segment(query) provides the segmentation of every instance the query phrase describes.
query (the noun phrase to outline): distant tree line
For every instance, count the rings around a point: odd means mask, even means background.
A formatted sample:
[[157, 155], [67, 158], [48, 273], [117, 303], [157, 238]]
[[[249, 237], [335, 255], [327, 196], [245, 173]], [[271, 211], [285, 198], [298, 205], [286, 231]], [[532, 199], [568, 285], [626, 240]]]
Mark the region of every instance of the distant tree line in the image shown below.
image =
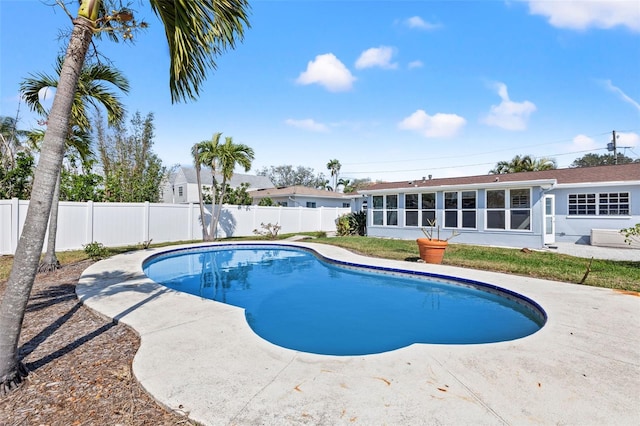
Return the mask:
[[[74, 149], [67, 150], [61, 171], [60, 192], [59, 200], [66, 201], [156, 202], [160, 201], [162, 182], [166, 179], [167, 171], [160, 158], [153, 152], [154, 126], [154, 117], [152, 112], [144, 117], [137, 111], [130, 120], [129, 126], [120, 123], [110, 127], [98, 112], [92, 120], [93, 132], [89, 135], [92, 147], [96, 147], [97, 155], [92, 152], [83, 159]], [[37, 145], [32, 144], [34, 136], [39, 132], [17, 131], [15, 119], [2, 116], [0, 122], [0, 199], [30, 199], [34, 171], [38, 154]]]
[[[557, 163], [555, 159], [547, 158], [536, 158], [530, 155], [516, 155], [511, 161], [499, 161], [494, 168], [489, 171], [489, 174], [500, 174], [533, 171], [552, 170], [557, 168]], [[589, 153], [573, 161], [569, 168], [576, 168], [609, 165], [635, 163], [640, 163], [640, 158], [635, 160], [622, 154], [617, 154], [617, 157], [612, 154], [600, 154]]]
[[267, 176], [276, 187], [303, 186], [318, 189], [333, 191], [340, 189], [345, 193], [349, 193], [354, 192], [367, 186], [372, 181], [368, 178], [351, 180], [347, 179], [339, 178], [339, 173], [341, 166], [340, 162], [334, 159], [327, 162], [327, 167], [330, 172], [333, 179], [333, 186], [330, 185], [331, 181], [322, 173], [315, 173], [313, 168], [302, 166], [284, 165], [265, 167], [255, 172], [259, 176]]

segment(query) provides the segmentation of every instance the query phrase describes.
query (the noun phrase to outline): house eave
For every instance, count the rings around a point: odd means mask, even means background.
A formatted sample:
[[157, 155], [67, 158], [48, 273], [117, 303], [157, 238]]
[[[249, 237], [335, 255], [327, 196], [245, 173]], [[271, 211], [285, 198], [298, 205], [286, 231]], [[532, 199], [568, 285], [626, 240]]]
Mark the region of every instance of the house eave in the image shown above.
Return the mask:
[[418, 193], [444, 191], [471, 190], [475, 190], [481, 188], [499, 189], [503, 188], [526, 187], [533, 187], [538, 186], [547, 189], [557, 186], [557, 179], [541, 179], [537, 180], [516, 181], [502, 182], [498, 181], [494, 182], [466, 184], [427, 186], [399, 187], [386, 189], [374, 190], [368, 190], [364, 189], [359, 191], [362, 195], [380, 195], [396, 193]]
[[556, 184], [555, 187], [560, 189], [567, 188], [565, 189], [574, 188], [586, 188], [607, 186], [607, 187], [630, 186], [640, 185], [640, 180], [635, 181], [618, 181], [596, 182], [590, 182], [572, 183]]

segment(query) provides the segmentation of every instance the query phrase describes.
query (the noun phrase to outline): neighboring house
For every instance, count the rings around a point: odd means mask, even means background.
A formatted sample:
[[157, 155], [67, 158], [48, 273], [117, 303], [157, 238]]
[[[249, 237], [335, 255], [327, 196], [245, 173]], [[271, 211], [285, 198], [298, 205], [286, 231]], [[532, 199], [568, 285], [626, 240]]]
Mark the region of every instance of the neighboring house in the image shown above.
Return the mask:
[[420, 228], [429, 226], [429, 221], [435, 219], [443, 239], [455, 231], [460, 233], [453, 242], [481, 245], [540, 248], [560, 242], [628, 247], [618, 230], [640, 224], [640, 163], [630, 164], [553, 170], [507, 174], [431, 179], [373, 184], [359, 192], [368, 198], [367, 230], [368, 236], [411, 239], [425, 236]]
[[286, 207], [306, 207], [310, 208], [325, 207], [353, 208], [356, 198], [363, 198], [358, 193], [347, 194], [301, 186], [288, 186], [290, 187], [271, 188], [249, 191], [249, 195], [253, 199], [252, 203], [255, 205], [259, 204], [262, 199], [269, 198], [272, 200], [274, 205]]
[[[170, 176], [162, 190], [161, 200], [166, 203], [199, 203], [196, 172], [194, 167], [183, 166], [179, 166]], [[249, 187], [247, 191], [266, 188], [273, 188], [274, 186], [268, 177], [236, 173], [234, 173], [229, 183], [230, 187], [235, 189], [243, 183], [248, 183]], [[212, 186], [212, 174], [210, 168], [204, 167], [201, 170], [201, 186], [210, 190]], [[216, 172], [216, 181], [219, 185], [222, 181], [222, 176]]]

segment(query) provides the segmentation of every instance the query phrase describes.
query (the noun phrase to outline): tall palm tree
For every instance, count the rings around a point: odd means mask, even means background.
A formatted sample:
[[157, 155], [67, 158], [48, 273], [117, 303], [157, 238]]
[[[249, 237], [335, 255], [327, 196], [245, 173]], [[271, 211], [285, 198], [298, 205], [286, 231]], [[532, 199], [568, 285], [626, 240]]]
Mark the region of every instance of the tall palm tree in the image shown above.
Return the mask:
[[0, 116], [0, 165], [6, 169], [12, 169], [15, 165], [15, 157], [17, 152], [22, 149], [22, 145], [20, 141], [20, 137], [24, 137], [27, 133], [25, 131], [17, 129], [17, 119], [12, 117], [4, 116]]
[[198, 190], [199, 206], [203, 240], [205, 241], [209, 239], [208, 234], [208, 229], [206, 225], [204, 212], [204, 203], [202, 190], [201, 175], [201, 170], [202, 162], [200, 158], [200, 142], [193, 145], [191, 152], [194, 161], [194, 165], [196, 173], [196, 178]]
[[521, 155], [516, 155], [511, 161], [499, 161], [494, 168], [495, 169], [490, 170], [489, 174], [500, 174], [515, 173], [529, 171], [538, 171], [556, 169], [557, 167], [556, 160], [544, 157], [537, 159], [529, 155], [519, 156]]
[[[192, 150], [196, 150], [199, 165], [196, 168], [197, 179], [199, 188], [199, 200], [200, 204], [201, 220], [203, 228], [203, 240], [210, 241], [214, 239], [214, 222], [213, 224], [214, 209], [216, 202], [216, 172], [218, 168], [219, 158], [220, 140], [222, 133], [215, 133], [211, 140], [202, 141], [194, 146]], [[206, 224], [204, 218], [204, 202], [201, 187], [201, 179], [198, 177], [201, 171], [201, 166], [205, 166], [209, 168], [211, 172], [212, 184], [211, 188], [212, 202], [212, 208], [211, 219], [208, 232], [206, 229]], [[194, 154], [194, 159], [197, 157]]]
[[225, 137], [225, 143], [218, 148], [218, 161], [220, 165], [220, 172], [222, 176], [221, 193], [218, 199], [218, 206], [217, 211], [214, 217], [212, 229], [213, 229], [213, 238], [216, 238], [218, 224], [228, 181], [232, 178], [236, 165], [243, 167], [245, 171], [249, 171], [254, 157], [254, 150], [245, 144], [234, 144], [232, 137]]
[[333, 185], [332, 190], [337, 191], [338, 181], [339, 172], [341, 168], [341, 165], [338, 159], [331, 159], [327, 164], [327, 169], [330, 170], [331, 177], [333, 178]]
[[342, 192], [348, 193], [346, 192], [351, 192], [354, 190], [350, 190], [349, 187], [351, 180], [349, 179], [340, 178], [337, 183], [337, 187], [342, 186], [343, 188]]
[[[131, 38], [130, 25], [136, 22], [127, 11], [109, 11], [101, 0], [81, 0], [77, 18], [73, 19], [73, 28], [60, 74], [60, 79], [48, 120], [48, 125], [42, 145], [39, 163], [35, 174], [30, 206], [15, 254], [12, 268], [0, 306], [0, 395], [20, 385], [28, 372], [18, 358], [18, 344], [24, 315], [37, 270], [45, 236], [56, 180], [60, 172], [73, 104], [80, 73], [93, 36], [105, 26], [125, 25], [123, 37]], [[151, 9], [162, 21], [168, 42], [170, 59], [169, 82], [172, 101], [195, 99], [199, 94], [201, 83], [206, 79], [208, 69], [216, 69], [216, 58], [228, 48], [235, 48], [236, 39], [243, 39], [244, 29], [248, 24], [247, 12], [249, 7], [246, 0], [213, 0], [191, 1], [169, 0], [150, 0]], [[119, 34], [110, 30], [111, 35]]]
[[[125, 115], [125, 108], [115, 91], [111, 90], [112, 86], [128, 94], [129, 84], [125, 76], [112, 66], [96, 63], [83, 66], [78, 82], [71, 113], [70, 127], [66, 141], [67, 150], [72, 148], [78, 153], [84, 165], [94, 156], [91, 150], [89, 107], [97, 108], [102, 107], [106, 109], [108, 122], [111, 126], [117, 124], [123, 120]], [[39, 73], [23, 80], [20, 86], [21, 93], [27, 104], [31, 109], [46, 118], [48, 113], [40, 101], [40, 94], [43, 89], [56, 88], [62, 71], [63, 57], [58, 57], [55, 68], [57, 76], [51, 76], [43, 73]], [[60, 174], [59, 172], [54, 190], [48, 229], [47, 250], [39, 266], [39, 271], [45, 272], [57, 269], [60, 265], [55, 253], [57, 230], [58, 207], [60, 191]]]

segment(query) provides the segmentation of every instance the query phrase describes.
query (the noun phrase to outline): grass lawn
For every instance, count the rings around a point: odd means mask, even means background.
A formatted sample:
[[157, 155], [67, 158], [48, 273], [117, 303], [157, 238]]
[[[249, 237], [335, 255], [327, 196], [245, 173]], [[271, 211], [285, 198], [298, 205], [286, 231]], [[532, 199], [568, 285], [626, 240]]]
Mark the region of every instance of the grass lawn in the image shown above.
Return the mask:
[[[581, 283], [591, 260], [556, 253], [532, 251], [526, 253], [517, 249], [485, 247], [450, 243], [446, 251], [443, 264], [447, 265], [528, 276], [556, 281], [575, 283]], [[312, 233], [316, 238], [313, 242], [335, 245], [363, 255], [397, 260], [414, 262], [418, 260], [418, 248], [414, 240], [400, 240], [360, 237], [355, 236], [326, 238], [322, 233]], [[640, 262], [602, 260], [594, 259], [591, 264], [589, 273], [583, 284], [593, 286], [636, 292], [640, 292]], [[89, 258], [84, 251], [57, 252], [58, 260], [64, 265]], [[8, 278], [12, 261], [12, 256], [0, 256], [0, 283]], [[112, 255], [138, 249], [141, 247], [122, 247], [108, 250]], [[152, 248], [180, 243], [152, 244]], [[254, 237], [234, 238], [235, 241], [257, 239]], [[279, 238], [284, 238], [289, 235], [283, 235]]]
[[[445, 253], [443, 264], [447, 265], [527, 276], [563, 282], [580, 283], [586, 273], [590, 260], [551, 252], [531, 251], [526, 253], [518, 249], [485, 247], [450, 243]], [[351, 237], [317, 238], [314, 242], [336, 245], [363, 255], [405, 261], [415, 261], [419, 260], [417, 244], [414, 240], [398, 240], [349, 236]], [[584, 283], [586, 285], [630, 291], [640, 292], [640, 262], [603, 260], [594, 259], [591, 264], [590, 271]]]

